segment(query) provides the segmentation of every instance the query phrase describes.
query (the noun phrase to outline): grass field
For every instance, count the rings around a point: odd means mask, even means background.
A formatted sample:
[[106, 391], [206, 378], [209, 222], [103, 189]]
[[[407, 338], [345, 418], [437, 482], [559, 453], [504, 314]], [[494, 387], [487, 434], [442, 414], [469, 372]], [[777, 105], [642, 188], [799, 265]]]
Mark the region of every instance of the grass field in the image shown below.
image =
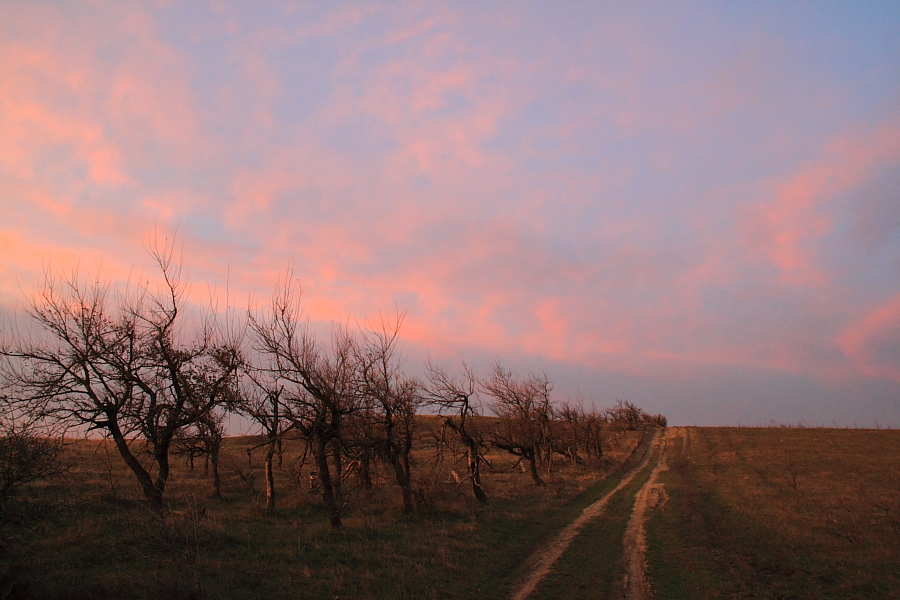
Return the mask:
[[900, 598], [900, 431], [876, 430], [777, 428], [691, 428], [669, 455], [669, 470], [662, 475], [669, 500], [653, 514], [649, 526], [649, 565], [657, 597], [670, 599], [735, 598]]
[[[638, 461], [648, 438], [639, 431], [611, 432], [607, 462], [587, 468], [559, 462], [550, 486], [537, 489], [506, 455], [490, 454], [492, 467], [484, 477], [491, 500], [487, 507], [474, 502], [467, 484], [456, 484], [450, 472], [464, 473], [464, 466], [450, 459], [435, 466], [424, 448], [417, 453], [418, 513], [402, 515], [399, 495], [386, 470], [378, 473], [376, 489], [368, 493], [346, 480], [348, 500], [343, 531], [331, 531], [320, 499], [309, 487], [308, 467], [299, 471], [292, 465], [300, 447], [290, 447], [278, 476], [278, 514], [265, 516], [260, 451], [246, 455], [255, 438], [227, 439], [223, 460], [224, 500], [211, 499], [211, 483], [200, 461], [192, 472], [180, 460], [169, 491], [169, 510], [165, 524], [152, 517], [119, 457], [103, 442], [82, 440], [67, 447], [68, 473], [24, 490], [7, 508], [3, 519], [0, 598], [504, 598], [523, 574], [527, 558], [585, 507], [615, 486], [623, 472]], [[647, 524], [649, 572], [656, 598], [900, 598], [900, 431], [778, 428], [687, 428], [670, 434], [666, 468], [658, 478], [665, 487], [664, 501], [651, 511]], [[649, 477], [655, 458], [582, 531], [537, 589], [532, 598], [617, 598], [622, 596], [622, 537], [638, 490]]]
[[343, 531], [331, 531], [320, 497], [309, 488], [309, 465], [298, 471], [294, 465], [300, 446], [291, 444], [277, 473], [278, 514], [266, 517], [261, 449], [248, 456], [246, 450], [258, 442], [253, 438], [226, 439], [222, 464], [224, 500], [211, 499], [212, 485], [200, 459], [192, 472], [181, 459], [167, 490], [169, 510], [164, 524], [149, 514], [134, 480], [113, 448], [105, 442], [84, 440], [69, 444], [64, 458], [71, 467], [66, 474], [30, 487], [9, 506], [3, 521], [0, 598], [473, 598], [502, 598], [511, 587], [522, 562], [541, 541], [576, 515], [632, 454], [643, 434], [640, 430], [611, 432], [605, 462], [579, 467], [560, 460], [547, 487], [536, 488], [505, 454], [489, 454], [492, 466], [484, 475], [490, 502], [485, 507], [472, 500], [470, 486], [454, 482], [451, 469], [464, 476], [465, 466], [449, 458], [436, 467], [427, 448], [419, 451], [416, 475], [420, 503], [416, 515], [402, 515], [400, 494], [385, 468], [377, 474], [375, 490], [366, 492], [356, 486], [354, 476], [345, 481], [347, 501]]

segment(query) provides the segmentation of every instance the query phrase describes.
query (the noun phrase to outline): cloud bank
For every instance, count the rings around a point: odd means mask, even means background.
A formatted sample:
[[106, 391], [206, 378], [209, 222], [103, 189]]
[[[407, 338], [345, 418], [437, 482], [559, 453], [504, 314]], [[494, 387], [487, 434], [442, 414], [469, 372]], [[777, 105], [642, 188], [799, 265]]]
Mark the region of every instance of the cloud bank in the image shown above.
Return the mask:
[[897, 6], [699, 6], [582, 6], [357, 3], [339, 8], [282, 4], [250, 9], [240, 4], [28, 3], [0, 6], [0, 180], [0, 302], [13, 312], [49, 265], [123, 280], [149, 265], [145, 248], [154, 231], [178, 235], [194, 284], [228, 287], [230, 298], [265, 297], [292, 263], [313, 317], [324, 321], [406, 309], [405, 336], [411, 358], [483, 362], [498, 356], [518, 367], [547, 371], [561, 396], [592, 398], [604, 405], [621, 396], [683, 423], [761, 423], [774, 420], [900, 425], [900, 84]]

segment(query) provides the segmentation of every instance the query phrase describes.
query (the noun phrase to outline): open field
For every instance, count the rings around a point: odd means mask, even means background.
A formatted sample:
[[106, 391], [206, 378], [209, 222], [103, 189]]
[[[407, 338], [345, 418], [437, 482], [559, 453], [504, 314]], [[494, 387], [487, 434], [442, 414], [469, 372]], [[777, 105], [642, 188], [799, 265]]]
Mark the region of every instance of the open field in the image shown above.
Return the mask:
[[900, 431], [882, 430], [776, 428], [689, 428], [670, 451], [669, 469], [660, 475], [669, 499], [652, 515], [649, 525], [649, 568], [658, 598], [900, 598]]
[[[491, 501], [486, 507], [475, 502], [467, 485], [455, 483], [451, 470], [462, 476], [466, 468], [449, 457], [441, 465], [430, 464], [426, 447], [417, 453], [418, 513], [407, 517], [400, 512], [400, 496], [384, 469], [370, 493], [355, 487], [352, 476], [347, 481], [347, 512], [344, 531], [332, 531], [319, 497], [309, 489], [308, 466], [299, 472], [292, 466], [299, 448], [290, 445], [278, 473], [278, 515], [266, 517], [258, 452], [246, 453], [257, 441], [252, 438], [229, 438], [223, 460], [224, 500], [211, 499], [211, 484], [199, 460], [191, 472], [181, 460], [169, 494], [170, 506], [165, 525], [149, 514], [133, 481], [111, 449], [98, 441], [80, 441], [69, 446], [70, 473], [31, 487], [12, 504], [4, 524], [3, 593], [13, 598], [505, 598], [528, 576], [531, 557], [589, 505], [609, 493], [601, 511], [582, 528], [529, 598], [623, 598], [626, 594], [623, 542], [637, 496], [657, 467], [656, 490], [646, 512], [646, 570], [655, 598], [900, 598], [900, 436], [898, 431], [772, 428], [670, 428], [651, 446], [652, 430], [609, 432], [608, 461], [590, 468], [559, 462], [549, 487], [537, 488], [504, 454], [489, 454], [492, 465], [485, 478]], [[645, 456], [649, 459], [619, 491], [609, 494]]]
[[65, 459], [71, 466], [69, 473], [30, 487], [11, 504], [4, 526], [1, 597], [28, 598], [502, 598], [511, 588], [523, 561], [540, 542], [575, 516], [623, 468], [644, 435], [644, 431], [617, 431], [609, 430], [605, 461], [579, 467], [559, 460], [547, 488], [537, 488], [507, 454], [488, 453], [491, 464], [484, 477], [490, 502], [485, 507], [473, 500], [468, 483], [457, 484], [451, 471], [465, 477], [465, 464], [448, 452], [442, 464], [435, 465], [430, 448], [417, 450], [418, 513], [403, 516], [399, 491], [383, 466], [375, 476], [375, 490], [362, 491], [352, 475], [345, 480], [347, 505], [343, 531], [332, 531], [319, 494], [310, 489], [309, 464], [299, 471], [294, 467], [301, 445], [288, 443], [281, 469], [276, 469], [279, 510], [275, 516], [266, 517], [261, 449], [245, 452], [259, 442], [254, 438], [231, 438], [226, 441], [222, 461], [224, 500], [211, 499], [212, 484], [200, 458], [191, 472], [180, 458], [167, 493], [170, 508], [164, 525], [151, 516], [132, 477], [113, 448], [106, 442], [83, 440], [68, 445]]
[[[672, 599], [761, 598], [900, 598], [900, 431], [820, 429], [672, 428], [653, 459], [618, 495], [610, 499], [603, 513], [586, 526], [530, 598], [537, 600], [572, 598], [654, 598]], [[630, 588], [624, 575], [630, 566], [623, 544], [639, 493], [651, 477], [655, 465], [660, 466], [645, 517], [647, 547], [644, 565], [651, 593], [643, 595]]]

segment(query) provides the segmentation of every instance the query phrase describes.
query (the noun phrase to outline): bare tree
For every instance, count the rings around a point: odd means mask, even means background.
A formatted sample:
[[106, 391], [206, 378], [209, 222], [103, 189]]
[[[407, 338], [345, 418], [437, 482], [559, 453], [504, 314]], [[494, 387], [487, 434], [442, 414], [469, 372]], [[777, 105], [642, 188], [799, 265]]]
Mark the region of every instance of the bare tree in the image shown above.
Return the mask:
[[369, 324], [363, 334], [363, 342], [357, 353], [363, 386], [364, 397], [374, 401], [374, 409], [370, 412], [376, 423], [374, 445], [385, 457], [393, 469], [396, 481], [402, 492], [403, 510], [408, 513], [414, 511], [411, 469], [411, 456], [416, 413], [420, 398], [420, 383], [415, 379], [407, 377], [400, 370], [401, 362], [397, 349], [397, 342], [404, 315], [399, 313], [392, 324], [383, 317]]
[[365, 490], [369, 491], [373, 489], [372, 473], [382, 445], [382, 439], [379, 434], [380, 424], [378, 413], [377, 401], [371, 396], [363, 394], [356, 409], [345, 421], [344, 434], [344, 446], [350, 457], [356, 471], [360, 487]]
[[643, 422], [648, 415], [640, 408], [631, 402], [618, 399], [614, 407], [607, 409], [609, 419], [621, 425], [628, 430], [634, 430]]
[[260, 427], [262, 435], [266, 438], [265, 446], [266, 450], [264, 464], [266, 487], [266, 514], [275, 514], [276, 506], [276, 497], [274, 475], [274, 458], [278, 452], [278, 447], [283, 438], [292, 428], [285, 417], [286, 412], [284, 402], [285, 383], [277, 380], [277, 374], [260, 368], [248, 367], [245, 370], [246, 378], [242, 387], [242, 396], [237, 408], [242, 413], [254, 420]]
[[345, 327], [334, 325], [330, 347], [326, 348], [318, 342], [299, 301], [299, 294], [295, 296], [290, 287], [290, 272], [285, 284], [277, 287], [268, 313], [263, 315], [250, 315], [251, 328], [255, 335], [256, 349], [269, 363], [264, 367], [284, 384], [283, 399], [286, 409], [285, 416], [310, 445], [315, 459], [322, 496], [327, 508], [332, 527], [340, 529], [343, 500], [341, 484], [342, 464], [342, 439], [345, 417], [355, 409], [359, 396], [355, 342]]
[[583, 460], [579, 453], [585, 444], [584, 425], [585, 420], [583, 405], [575, 406], [569, 403], [565, 403], [558, 409], [559, 425], [555, 436], [558, 441], [557, 450], [564, 455], [574, 464], [582, 464]]
[[549, 423], [552, 416], [552, 409], [550, 397], [552, 386], [545, 375], [539, 376], [532, 374], [523, 380], [519, 380], [499, 363], [494, 363], [489, 377], [481, 382], [482, 389], [495, 399], [494, 411], [500, 419], [500, 424], [492, 431], [491, 444], [521, 458], [528, 463], [531, 476], [536, 485], [545, 485], [537, 470], [538, 460], [546, 460], [549, 471], [552, 458], [552, 437], [550, 433]]
[[441, 367], [436, 367], [430, 363], [426, 366], [428, 383], [425, 388], [424, 392], [428, 402], [438, 407], [439, 413], [445, 417], [444, 422], [456, 434], [467, 449], [468, 457], [467, 464], [474, 496], [480, 503], [488, 503], [488, 498], [482, 485], [481, 466], [483, 461], [482, 450], [484, 443], [483, 435], [477, 427], [473, 426], [471, 417], [480, 415], [480, 408], [477, 398], [477, 380], [467, 365], [463, 363], [463, 376], [454, 377]]
[[603, 424], [607, 422], [606, 416], [594, 409], [587, 411], [581, 409], [583, 428], [583, 443], [588, 456], [599, 458], [603, 456]]
[[599, 458], [603, 456], [603, 431], [602, 426], [607, 420], [606, 414], [598, 412], [594, 409], [586, 410], [583, 402], [579, 400], [577, 404], [565, 403], [556, 410], [557, 420], [557, 426], [555, 435], [557, 452], [564, 455], [574, 463], [579, 464], [583, 463], [582, 452], [590, 457]]
[[[14, 392], [17, 407], [27, 414], [58, 419], [103, 432], [114, 440], [117, 450], [138, 481], [154, 513], [162, 518], [164, 493], [170, 473], [170, 451], [176, 433], [203, 418], [228, 397], [239, 362], [239, 333], [225, 334], [210, 311], [194, 337], [187, 334], [183, 329], [184, 284], [180, 276], [180, 264], [172, 263], [173, 248], [161, 249], [155, 245], [150, 251], [161, 272], [164, 284], [160, 292], [152, 293], [146, 285], [133, 286], [111, 299], [109, 285], [81, 283], [77, 274], [61, 279], [48, 272], [42, 288], [32, 297], [28, 313], [40, 332], [31, 336], [19, 334], [4, 342], [0, 350], [3, 377]], [[144, 462], [149, 455], [151, 464]]]
[[213, 489], [213, 498], [221, 498], [221, 479], [219, 467], [219, 457], [225, 434], [224, 420], [225, 414], [216, 409], [202, 416], [190, 426], [177, 432], [173, 440], [172, 454], [176, 456], [187, 456], [190, 470], [194, 470], [195, 458], [204, 457], [204, 474], [208, 474], [212, 465]]
[[186, 429], [182, 429], [174, 435], [172, 446], [171, 455], [177, 457], [187, 457], [187, 465], [190, 471], [193, 471], [195, 467], [195, 459], [205, 456], [205, 448], [203, 442], [197, 437], [195, 433]]
[[218, 410], [212, 410], [197, 420], [193, 426], [196, 437], [202, 445], [205, 462], [205, 474], [211, 466], [213, 483], [213, 497], [221, 499], [221, 478], [219, 466], [220, 462], [220, 453], [226, 432], [224, 423], [225, 413]]
[[31, 482], [49, 477], [62, 471], [59, 455], [62, 449], [63, 439], [59, 432], [50, 431], [40, 423], [23, 415], [15, 415], [12, 411], [4, 410], [8, 405], [8, 399], [2, 398], [3, 404], [0, 408], [0, 513], [6, 501], [16, 489]]

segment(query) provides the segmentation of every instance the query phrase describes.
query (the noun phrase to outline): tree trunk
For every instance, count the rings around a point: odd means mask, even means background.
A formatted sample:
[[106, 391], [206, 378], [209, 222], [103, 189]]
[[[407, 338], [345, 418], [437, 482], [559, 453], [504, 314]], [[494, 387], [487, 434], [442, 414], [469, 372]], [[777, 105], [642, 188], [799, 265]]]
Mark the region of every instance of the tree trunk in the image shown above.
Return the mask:
[[318, 440], [315, 453], [318, 472], [318, 476], [322, 489], [322, 496], [326, 506], [329, 516], [331, 527], [337, 529], [341, 528], [340, 505], [336, 504], [328, 458], [328, 450], [327, 443], [323, 440]]
[[545, 450], [546, 471], [548, 479], [552, 482], [553, 480], [553, 450], [552, 441], [547, 440]]
[[481, 504], [488, 504], [488, 499], [482, 486], [481, 477], [481, 459], [477, 442], [473, 439], [469, 438], [469, 467], [472, 477], [471, 476], [474, 496]]
[[373, 487], [371, 477], [370, 461], [371, 463], [370, 453], [368, 449], [366, 449], [361, 456], [359, 464], [359, 478], [361, 487], [365, 490], [370, 491]]
[[116, 424], [112, 422], [112, 418], [110, 418], [111, 423], [109, 429], [118, 450], [123, 459], [136, 477], [140, 485], [145, 498], [149, 501], [152, 512], [161, 519], [163, 518], [163, 513], [162, 490], [157, 490], [150, 474], [137, 459], [131, 451], [126, 440]]
[[524, 456], [528, 462], [530, 473], [535, 484], [539, 486], [544, 486], [545, 484], [538, 473], [536, 455], [537, 453], [533, 448], [528, 451], [524, 452]]
[[407, 468], [406, 470], [399, 454], [397, 451], [390, 451], [390, 460], [394, 470], [396, 480], [402, 491], [403, 505], [403, 513], [414, 513], [414, 506], [411, 485], [411, 478]]
[[150, 487], [144, 489], [144, 493], [150, 503], [150, 507], [152, 514], [161, 520], [164, 520], [164, 514], [163, 491], [152, 485]]
[[211, 459], [213, 476], [213, 497], [217, 499], [222, 499], [221, 488], [221, 479], [219, 469], [219, 448], [215, 447], [208, 453]]
[[276, 441], [272, 440], [268, 446], [265, 458], [266, 497], [266, 510], [267, 514], [271, 515], [275, 514], [275, 493], [273, 467], [274, 457], [276, 453]]
[[334, 438], [331, 443], [332, 447], [332, 460], [335, 474], [334, 475], [333, 484], [335, 500], [338, 505], [342, 507], [344, 503], [342, 485], [342, 479], [343, 471], [340, 439]]
[[156, 514], [162, 518], [163, 514], [163, 504], [162, 500], [170, 469], [169, 465], [168, 444], [161, 444], [154, 450], [154, 455], [158, 468], [157, 476], [153, 485], [154, 492], [150, 499], [151, 503], [151, 507]]
[[468, 467], [472, 477], [473, 493], [478, 501], [483, 504], [488, 504], [488, 499], [482, 485], [481, 476], [481, 458], [479, 444], [476, 440], [470, 436], [464, 427], [464, 420], [459, 427], [454, 423], [452, 419], [448, 418], [445, 421], [445, 425], [449, 426], [468, 447], [469, 458]]

